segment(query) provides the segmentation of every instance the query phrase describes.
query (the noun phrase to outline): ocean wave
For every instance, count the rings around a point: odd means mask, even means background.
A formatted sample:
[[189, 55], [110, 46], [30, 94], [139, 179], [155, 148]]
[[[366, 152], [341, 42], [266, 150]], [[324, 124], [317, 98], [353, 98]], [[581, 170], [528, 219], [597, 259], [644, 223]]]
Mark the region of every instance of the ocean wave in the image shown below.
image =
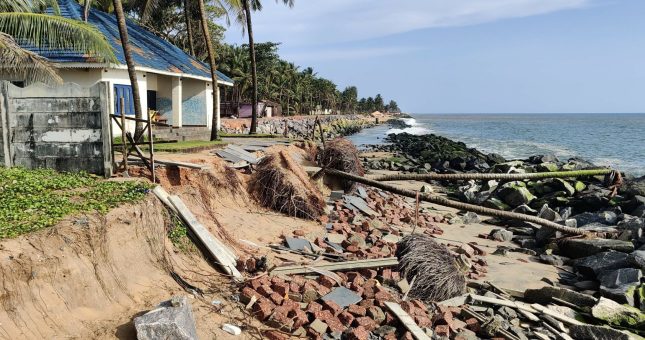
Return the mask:
[[431, 132], [429, 129], [419, 126], [413, 126], [411, 127], [405, 128], [403, 129], [395, 128], [387, 130], [386, 135], [392, 134], [396, 134], [407, 133], [414, 135], [423, 135], [428, 134]]
[[407, 125], [411, 127], [417, 126], [422, 124], [417, 123], [416, 119], [412, 118], [401, 118], [402, 121]]

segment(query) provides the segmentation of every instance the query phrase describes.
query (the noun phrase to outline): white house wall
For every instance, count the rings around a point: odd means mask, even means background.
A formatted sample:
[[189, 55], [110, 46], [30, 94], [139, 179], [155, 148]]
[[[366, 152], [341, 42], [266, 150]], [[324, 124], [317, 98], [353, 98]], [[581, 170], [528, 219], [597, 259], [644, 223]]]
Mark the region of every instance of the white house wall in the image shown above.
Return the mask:
[[183, 125], [192, 125], [205, 126], [207, 125], [206, 100], [206, 89], [205, 82], [197, 80], [183, 78], [182, 83], [182, 105]]
[[[148, 72], [136, 71], [137, 75], [142, 111], [145, 119], [148, 112], [147, 94], [148, 90], [157, 92], [157, 108], [161, 115], [166, 118], [169, 125], [180, 127], [184, 125], [194, 125], [212, 127], [212, 114], [214, 105], [219, 115], [219, 87], [216, 94], [217, 98], [214, 103], [213, 96], [213, 89], [210, 82], [189, 78], [182, 78]], [[114, 85], [131, 85], [127, 69], [75, 68], [59, 69], [59, 72], [65, 83], [73, 82], [85, 87], [89, 87], [101, 81], [108, 83], [110, 105], [108, 109], [110, 114], [114, 114], [115, 106], [115, 100]], [[128, 120], [127, 125], [129, 131], [134, 131], [135, 122]], [[121, 132], [117, 125], [113, 122], [113, 133], [120, 136]]]

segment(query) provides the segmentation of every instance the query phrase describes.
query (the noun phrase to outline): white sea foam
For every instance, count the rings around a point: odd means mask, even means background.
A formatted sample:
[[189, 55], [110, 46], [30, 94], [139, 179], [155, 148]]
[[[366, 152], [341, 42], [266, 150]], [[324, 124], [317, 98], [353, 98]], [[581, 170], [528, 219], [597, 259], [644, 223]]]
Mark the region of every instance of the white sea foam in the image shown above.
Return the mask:
[[386, 135], [393, 134], [407, 133], [414, 135], [422, 135], [429, 134], [431, 131], [425, 127], [422, 126], [424, 125], [419, 123], [413, 118], [402, 118], [401, 120], [410, 127], [401, 129], [399, 128], [395, 128], [387, 130]]
[[412, 126], [414, 127], [410, 127], [402, 129], [395, 128], [393, 129], [389, 129], [386, 133], [387, 135], [392, 134], [408, 133], [414, 135], [422, 135], [429, 134], [430, 130], [426, 128], [419, 126]]

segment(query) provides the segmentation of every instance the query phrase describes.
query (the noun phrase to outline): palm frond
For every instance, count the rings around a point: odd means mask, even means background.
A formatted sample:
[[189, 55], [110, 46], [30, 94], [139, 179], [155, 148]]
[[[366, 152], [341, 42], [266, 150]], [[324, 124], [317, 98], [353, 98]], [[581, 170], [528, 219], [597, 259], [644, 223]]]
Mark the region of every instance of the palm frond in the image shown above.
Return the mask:
[[102, 33], [92, 25], [80, 21], [52, 15], [31, 13], [0, 13], [0, 31], [11, 36], [17, 41], [30, 44], [39, 49], [46, 50], [70, 50], [88, 54], [101, 61], [112, 62], [117, 62], [113, 49]]
[[27, 83], [38, 82], [53, 84], [61, 84], [62, 80], [53, 66], [44, 58], [30, 51], [24, 49], [19, 46], [12, 37], [4, 33], [0, 33], [0, 79], [17, 79], [26, 81]]
[[56, 0], [0, 0], [0, 12], [37, 12], [46, 8], [51, 8], [55, 14], [59, 14], [60, 11], [58, 3]]
[[144, 0], [143, 9], [141, 15], [141, 19], [143, 23], [147, 23], [147, 22], [150, 18], [152, 16], [153, 12], [156, 8], [158, 8], [160, 0]]

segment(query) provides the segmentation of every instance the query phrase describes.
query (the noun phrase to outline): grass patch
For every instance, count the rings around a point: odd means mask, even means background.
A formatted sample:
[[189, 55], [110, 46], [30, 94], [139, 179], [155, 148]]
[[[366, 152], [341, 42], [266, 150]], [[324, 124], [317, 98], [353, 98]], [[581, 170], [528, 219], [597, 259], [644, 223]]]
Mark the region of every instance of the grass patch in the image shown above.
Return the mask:
[[[183, 141], [175, 143], [154, 144], [154, 151], [176, 152], [185, 151], [198, 151], [218, 146], [224, 145], [228, 144], [220, 139], [215, 141]], [[142, 149], [146, 148], [146, 146], [143, 146]]]
[[187, 228], [180, 218], [175, 215], [171, 215], [171, 221], [167, 229], [168, 237], [175, 247], [181, 251], [188, 253], [196, 251], [197, 249], [193, 242], [189, 239]]
[[132, 181], [107, 181], [99, 177], [85, 173], [60, 173], [50, 169], [27, 170], [22, 168], [6, 168], [0, 167], [0, 238], [10, 238], [52, 226], [67, 216], [78, 213], [94, 211], [105, 213], [110, 209], [124, 203], [136, 201], [143, 198], [150, 187], [147, 183]]

